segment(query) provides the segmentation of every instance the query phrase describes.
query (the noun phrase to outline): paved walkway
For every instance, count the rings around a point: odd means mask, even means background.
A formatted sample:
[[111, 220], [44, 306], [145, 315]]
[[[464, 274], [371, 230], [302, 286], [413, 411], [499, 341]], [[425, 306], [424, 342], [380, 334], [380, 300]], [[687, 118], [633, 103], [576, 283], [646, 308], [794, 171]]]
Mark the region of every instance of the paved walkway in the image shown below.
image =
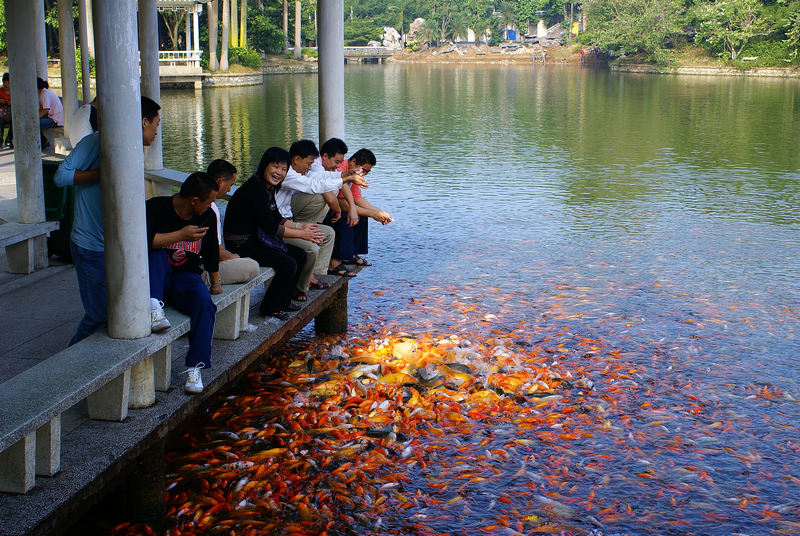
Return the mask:
[[[51, 256], [51, 266], [30, 275], [7, 274], [4, 248], [0, 248], [0, 322], [3, 332], [0, 342], [0, 383], [45, 359], [64, 348], [71, 338], [82, 315], [82, 308], [78, 294], [76, 277], [72, 265]], [[2, 148], [0, 152], [0, 219], [7, 221], [17, 221], [17, 200], [13, 150]]]

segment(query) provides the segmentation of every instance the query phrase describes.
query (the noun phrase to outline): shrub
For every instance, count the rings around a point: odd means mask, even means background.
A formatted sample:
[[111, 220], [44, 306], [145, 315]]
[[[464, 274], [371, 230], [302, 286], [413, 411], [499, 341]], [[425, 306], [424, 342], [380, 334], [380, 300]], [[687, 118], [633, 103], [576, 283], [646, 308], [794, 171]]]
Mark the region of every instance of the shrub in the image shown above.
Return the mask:
[[258, 51], [244, 47], [230, 47], [229, 52], [229, 61], [232, 63], [237, 63], [243, 66], [251, 68], [258, 68], [261, 63], [261, 56]]
[[[75, 51], [75, 57], [77, 77], [78, 83], [82, 83], [82, 75], [83, 73], [82, 69], [81, 56], [81, 50], [78, 46]], [[91, 76], [95, 76], [95, 59], [90, 57], [90, 72]]]
[[303, 57], [318, 58], [318, 52], [316, 49], [312, 48], [303, 47], [301, 50], [302, 54]]

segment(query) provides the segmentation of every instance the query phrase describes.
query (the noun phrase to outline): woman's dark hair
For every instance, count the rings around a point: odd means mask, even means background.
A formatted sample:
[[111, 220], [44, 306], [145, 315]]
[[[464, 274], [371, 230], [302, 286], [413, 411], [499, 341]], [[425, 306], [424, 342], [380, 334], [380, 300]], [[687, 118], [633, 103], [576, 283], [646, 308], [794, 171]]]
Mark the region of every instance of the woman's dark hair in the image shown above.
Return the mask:
[[10, 78], [9, 73], [4, 73], [2, 77], [2, 82], [10, 81]]
[[358, 165], [362, 165], [367, 164], [372, 166], [376, 166], [376, 158], [374, 154], [370, 149], [362, 148], [354, 153], [348, 160]]
[[37, 90], [46, 89], [44, 88], [49, 88], [49, 83], [41, 78], [37, 76]]
[[291, 160], [289, 152], [282, 148], [273, 146], [267, 149], [263, 154], [255, 175], [261, 179], [263, 179], [267, 166], [271, 163], [285, 163], [288, 169]]

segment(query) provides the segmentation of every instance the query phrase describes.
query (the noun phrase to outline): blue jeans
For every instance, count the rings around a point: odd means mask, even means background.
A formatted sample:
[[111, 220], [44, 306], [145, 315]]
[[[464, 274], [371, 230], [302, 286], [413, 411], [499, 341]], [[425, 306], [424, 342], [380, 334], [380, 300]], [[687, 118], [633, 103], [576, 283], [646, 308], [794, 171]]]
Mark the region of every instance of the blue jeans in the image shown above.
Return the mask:
[[70, 241], [70, 249], [75, 268], [79, 286], [80, 297], [85, 313], [79, 325], [75, 334], [69, 344], [70, 346], [87, 337], [95, 332], [107, 328], [107, 299], [104, 251], [94, 251], [83, 248]]
[[40, 117], [39, 120], [40, 125], [40, 129], [44, 129], [53, 128], [57, 127], [58, 125], [53, 119], [47, 116], [43, 117]]
[[173, 272], [165, 249], [157, 249], [149, 252], [150, 297], [173, 304], [176, 309], [190, 317], [189, 348], [185, 360], [186, 367], [194, 367], [201, 363], [207, 368], [211, 368], [211, 348], [217, 309], [211, 298], [210, 293], [200, 274], [189, 272]]

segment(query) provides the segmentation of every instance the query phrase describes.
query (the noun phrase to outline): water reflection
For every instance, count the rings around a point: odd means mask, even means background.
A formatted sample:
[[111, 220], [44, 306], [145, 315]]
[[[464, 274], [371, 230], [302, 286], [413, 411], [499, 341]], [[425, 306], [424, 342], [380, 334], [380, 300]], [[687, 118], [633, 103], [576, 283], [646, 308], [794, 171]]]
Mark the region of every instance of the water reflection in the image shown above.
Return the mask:
[[[372, 226], [370, 258], [376, 265], [350, 282], [352, 332], [365, 340], [385, 332], [469, 336], [478, 341], [504, 337], [519, 327], [522, 339], [538, 349], [546, 336], [563, 338], [566, 348], [587, 337], [618, 353], [588, 365], [585, 353], [570, 352], [557, 359], [567, 370], [591, 369], [605, 386], [587, 396], [611, 412], [607, 441], [573, 440], [576, 456], [566, 455], [560, 442], [535, 449], [547, 471], [564, 477], [551, 487], [536, 482], [540, 494], [558, 493], [569, 501], [585, 501], [591, 489], [609, 501], [602, 507], [578, 503], [613, 531], [711, 534], [792, 532], [800, 513], [796, 424], [798, 420], [797, 330], [800, 293], [796, 255], [800, 241], [797, 130], [797, 81], [628, 75], [589, 70], [511, 66], [367, 65], [346, 67], [346, 141], [352, 150], [369, 146], [379, 158], [366, 196], [391, 212], [396, 221], [387, 227]], [[268, 76], [263, 87], [210, 90], [198, 95], [164, 92], [165, 163], [187, 171], [205, 166], [213, 157], [229, 157], [247, 177], [265, 148], [317, 135], [316, 76]], [[451, 532], [477, 530], [492, 499], [470, 487], [468, 523]], [[617, 391], [604, 369], [634, 376], [636, 384]], [[406, 516], [400, 513], [385, 522], [403, 532]], [[514, 487], [512, 467], [495, 467], [509, 472], [498, 485]], [[614, 458], [599, 469], [589, 452]], [[666, 524], [675, 518], [693, 523], [685, 530]], [[579, 534], [598, 528], [582, 517]], [[454, 526], [451, 518], [437, 520], [441, 532]], [[538, 514], [544, 505], [517, 505]]]

